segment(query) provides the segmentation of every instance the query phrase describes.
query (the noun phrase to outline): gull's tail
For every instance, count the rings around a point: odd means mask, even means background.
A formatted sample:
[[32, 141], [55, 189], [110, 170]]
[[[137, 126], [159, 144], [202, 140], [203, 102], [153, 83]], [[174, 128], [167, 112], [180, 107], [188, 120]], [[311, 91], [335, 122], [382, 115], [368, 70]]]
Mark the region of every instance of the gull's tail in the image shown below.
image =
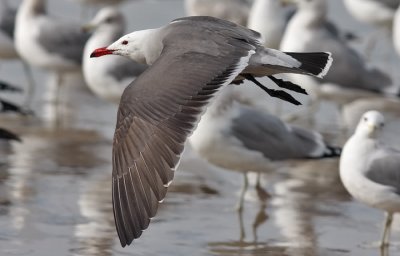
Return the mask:
[[253, 55], [248, 66], [243, 73], [247, 73], [256, 77], [260, 77], [269, 75], [273, 75], [281, 73], [292, 73], [316, 76], [317, 77], [322, 78], [328, 72], [333, 60], [330, 52], [282, 52], [274, 49], [264, 48]]
[[307, 53], [287, 52], [283, 52], [292, 57], [301, 63], [300, 67], [296, 68], [303, 74], [307, 74], [319, 77], [320, 79], [326, 75], [330, 68], [333, 60], [331, 56], [331, 53], [327, 52], [311, 52]]

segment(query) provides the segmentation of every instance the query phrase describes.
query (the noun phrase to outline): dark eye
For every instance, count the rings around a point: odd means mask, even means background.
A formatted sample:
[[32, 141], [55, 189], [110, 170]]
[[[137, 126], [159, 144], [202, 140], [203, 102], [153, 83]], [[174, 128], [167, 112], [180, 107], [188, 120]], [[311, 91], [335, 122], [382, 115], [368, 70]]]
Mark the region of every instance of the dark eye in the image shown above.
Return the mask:
[[109, 17], [111, 18], [108, 18], [104, 21], [107, 23], [112, 23], [113, 22], [113, 18]]
[[384, 127], [384, 123], [381, 123], [380, 126], [383, 127]]
[[368, 121], [368, 118], [366, 117], [363, 118], [364, 121]]
[[123, 42], [122, 40], [122, 45], [127, 45], [128, 43], [127, 39], [126, 41], [125, 39]]

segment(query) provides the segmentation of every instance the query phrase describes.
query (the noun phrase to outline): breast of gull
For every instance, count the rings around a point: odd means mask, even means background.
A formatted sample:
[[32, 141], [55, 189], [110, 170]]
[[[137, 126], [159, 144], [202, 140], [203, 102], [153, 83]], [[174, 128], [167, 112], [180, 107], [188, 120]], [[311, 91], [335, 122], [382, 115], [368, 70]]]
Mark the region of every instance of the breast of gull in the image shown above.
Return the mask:
[[259, 40], [261, 36], [256, 32], [230, 22], [210, 17], [197, 16], [177, 19], [163, 27], [135, 32], [124, 36], [108, 47], [97, 49], [92, 53], [92, 57], [114, 54], [128, 56], [134, 60], [151, 66], [130, 84], [123, 93], [119, 107], [112, 154], [113, 164], [113, 207], [117, 230], [122, 247], [127, 245], [140, 236], [150, 223], [150, 219], [155, 215], [159, 204], [164, 198], [183, 150], [186, 139], [194, 130], [205, 107], [220, 88], [234, 82], [240, 82], [247, 78], [257, 82], [253, 76], [271, 76], [278, 73], [292, 72], [311, 75], [322, 76], [327, 72], [332, 60], [329, 53], [286, 53], [262, 47]]

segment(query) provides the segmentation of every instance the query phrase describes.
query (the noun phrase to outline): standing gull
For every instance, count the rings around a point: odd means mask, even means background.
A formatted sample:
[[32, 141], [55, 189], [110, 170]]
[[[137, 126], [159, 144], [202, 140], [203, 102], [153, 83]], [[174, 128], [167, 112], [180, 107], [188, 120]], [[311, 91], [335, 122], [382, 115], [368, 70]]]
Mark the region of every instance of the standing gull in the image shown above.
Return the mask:
[[[134, 32], [124, 36], [106, 48], [97, 49], [92, 53], [92, 57], [113, 54], [127, 56], [134, 60], [152, 65], [124, 90], [119, 107], [113, 146], [113, 207], [117, 230], [122, 247], [128, 244], [141, 235], [148, 226], [152, 217], [156, 214], [159, 202], [163, 200], [174, 175], [174, 171], [184, 147], [185, 141], [195, 128], [203, 111], [216, 92], [223, 86], [249, 78], [262, 87], [253, 76], [269, 76], [274, 79], [273, 74], [291, 72], [321, 76], [327, 73], [332, 60], [329, 53], [286, 53], [262, 47], [260, 43], [260, 35], [256, 32], [230, 22], [210, 17], [195, 16], [176, 19], [164, 27]], [[270, 94], [272, 89], [264, 88]]]
[[84, 27], [87, 30], [93, 30], [93, 33], [85, 46], [83, 60], [83, 72], [85, 80], [90, 89], [97, 95], [104, 99], [108, 100], [115, 103], [119, 103], [123, 90], [139, 75], [148, 67], [145, 65], [139, 64], [127, 58], [119, 56], [109, 56], [96, 60], [90, 58], [90, 54], [97, 48], [109, 45], [122, 36], [125, 29], [125, 20], [121, 12], [112, 7], [106, 7], [101, 9], [92, 21]]
[[[16, 9], [12, 8], [9, 4], [7, 0], [2, 0], [0, 3], [0, 59], [7, 60], [12, 60], [20, 58], [15, 48], [14, 43], [14, 34], [16, 13]], [[26, 102], [28, 104], [32, 97], [34, 86], [34, 84], [31, 71], [28, 65], [24, 62], [22, 62], [28, 81], [28, 86]]]
[[279, 46], [289, 19], [290, 14], [288, 9], [284, 7], [281, 0], [255, 0], [251, 8], [248, 19], [247, 27], [256, 31], [261, 34], [262, 42], [265, 47], [274, 48], [279, 48]]
[[[80, 25], [58, 20], [48, 15], [46, 11], [46, 0], [24, 0], [21, 4], [17, 13], [15, 33], [15, 45], [18, 52], [23, 59], [32, 66], [36, 66], [54, 72], [57, 77], [57, 88], [62, 84], [63, 74], [70, 72], [75, 72], [80, 71], [84, 46], [89, 36], [82, 31]], [[56, 93], [56, 102], [58, 97]]]
[[358, 20], [365, 23], [378, 26], [389, 28], [391, 27], [395, 12], [400, 3], [400, 0], [343, 0], [345, 6], [352, 16]]
[[340, 155], [340, 149], [326, 145], [322, 137], [319, 133], [284, 123], [278, 117], [265, 113], [265, 112], [241, 103], [240, 97], [232, 87], [224, 87], [209, 106], [198, 124], [197, 128], [189, 138], [192, 147], [198, 154], [206, 159], [211, 163], [223, 168], [240, 172], [244, 175], [243, 184], [237, 209], [242, 210], [244, 196], [248, 186], [247, 172], [257, 172], [256, 188], [258, 192], [263, 192], [260, 186], [260, 174], [269, 172], [276, 166], [276, 162], [291, 159], [304, 159], [334, 157]]
[[354, 198], [375, 208], [384, 210], [387, 214], [381, 243], [381, 247], [387, 246], [389, 243], [390, 228], [394, 213], [400, 212], [400, 151], [396, 151], [386, 146], [380, 141], [384, 124], [384, 118], [382, 114], [376, 111], [369, 111], [364, 114], [360, 121], [354, 134], [345, 144], [340, 161], [340, 177], [345, 187]]
[[[290, 21], [283, 37], [280, 49], [284, 51], [330, 51], [335, 60], [329, 73], [321, 81], [340, 88], [351, 89], [365, 90], [378, 93], [391, 94], [397, 94], [399, 91], [399, 87], [393, 85], [391, 80], [388, 75], [374, 68], [369, 67], [364, 59], [343, 40], [337, 32], [333, 32], [327, 24], [327, 4], [326, 0], [285, 0], [298, 3], [298, 10]], [[308, 89], [309, 93], [319, 94], [322, 92], [318, 85]], [[303, 78], [300, 77], [294, 78], [297, 83]], [[320, 83], [313, 82], [301, 85], [316, 84]]]

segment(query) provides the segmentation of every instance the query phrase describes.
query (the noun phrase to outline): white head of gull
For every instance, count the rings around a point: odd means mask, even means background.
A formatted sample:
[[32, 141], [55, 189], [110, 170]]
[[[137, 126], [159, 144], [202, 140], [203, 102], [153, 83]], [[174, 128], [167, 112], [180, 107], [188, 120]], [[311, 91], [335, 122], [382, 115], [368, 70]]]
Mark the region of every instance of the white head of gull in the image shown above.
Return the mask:
[[151, 218], [155, 216], [159, 202], [163, 200], [174, 175], [174, 171], [182, 153], [186, 139], [193, 132], [206, 106], [221, 87], [248, 79], [252, 81], [272, 95], [294, 103], [299, 104], [290, 94], [264, 87], [255, 77], [268, 76], [279, 85], [289, 87], [293, 90], [303, 92], [299, 86], [274, 78], [274, 74], [291, 72], [310, 75], [323, 76], [328, 70], [332, 60], [329, 53], [286, 53], [261, 46], [259, 33], [226, 21], [215, 18], [198, 16], [176, 19], [167, 25], [156, 29], [141, 31], [126, 35], [108, 47], [95, 50], [90, 56], [95, 57], [112, 54], [122, 55], [152, 65], [125, 89], [120, 101], [113, 147], [113, 202], [116, 225], [122, 246], [129, 244], [141, 235], [148, 226]]
[[89, 24], [83, 27], [87, 30], [93, 31], [93, 33], [85, 45], [83, 61], [83, 72], [85, 80], [90, 89], [97, 95], [104, 99], [108, 100], [115, 103], [119, 103], [123, 90], [139, 75], [148, 67], [148, 66], [139, 64], [129, 59], [118, 56], [105, 56], [104, 58], [96, 60], [90, 58], [90, 54], [97, 48], [111, 44], [122, 36], [125, 29], [125, 19], [120, 11], [112, 7], [103, 7], [97, 14]]
[[349, 138], [344, 147], [340, 161], [340, 177], [345, 187], [354, 198], [372, 207], [384, 210], [387, 214], [383, 235], [381, 242], [381, 247], [387, 246], [389, 242], [390, 227], [394, 213], [400, 212], [400, 151], [397, 151], [383, 144], [381, 140], [384, 123], [384, 118], [382, 114], [377, 111], [368, 111], [362, 117], [358, 125], [354, 134]]

